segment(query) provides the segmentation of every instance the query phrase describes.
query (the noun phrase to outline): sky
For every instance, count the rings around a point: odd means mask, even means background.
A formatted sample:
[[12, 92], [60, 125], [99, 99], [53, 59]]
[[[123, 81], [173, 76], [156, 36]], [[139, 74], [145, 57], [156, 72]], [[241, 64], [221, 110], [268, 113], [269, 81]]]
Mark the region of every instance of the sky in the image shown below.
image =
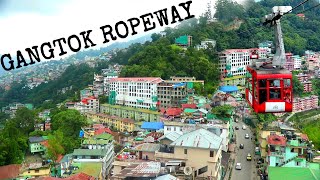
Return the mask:
[[[109, 44], [102, 44], [103, 38], [100, 27], [108, 24], [112, 26], [117, 22], [121, 20], [125, 21], [130, 18], [153, 12], [167, 7], [169, 13], [172, 5], [178, 7], [179, 3], [185, 2], [188, 0], [90, 0], [92, 1], [84, 0], [0, 0], [0, 54], [10, 53], [13, 54], [18, 50], [22, 51], [26, 48], [36, 45], [40, 46], [43, 42], [51, 42], [55, 39], [64, 37], [66, 38], [73, 34], [78, 34], [83, 31], [92, 29], [92, 32], [90, 36], [97, 45], [96, 47]], [[211, 0], [193, 0], [191, 6], [190, 12], [198, 17], [206, 10], [207, 3]], [[138, 30], [138, 35], [121, 41], [125, 41], [136, 38], [145, 34], [142, 30]], [[179, 13], [185, 13], [186, 11], [182, 9], [178, 9]], [[162, 30], [158, 28], [156, 31]]]

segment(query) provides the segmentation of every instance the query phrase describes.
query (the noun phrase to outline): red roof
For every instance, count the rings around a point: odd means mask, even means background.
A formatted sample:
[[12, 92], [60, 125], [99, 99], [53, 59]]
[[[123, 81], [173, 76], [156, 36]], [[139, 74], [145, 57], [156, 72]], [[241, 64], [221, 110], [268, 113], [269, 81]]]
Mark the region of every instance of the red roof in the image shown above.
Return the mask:
[[156, 140], [162, 136], [163, 136], [163, 133], [156, 132], [152, 132], [145, 137], [147, 137], [151, 136], [152, 137]]
[[93, 96], [92, 96], [85, 98], [81, 100], [82, 103], [87, 104], [88, 104], [88, 100], [90, 100], [97, 99]]
[[104, 128], [104, 125], [102, 124], [94, 124], [93, 127], [95, 129], [99, 129]]
[[287, 139], [283, 136], [275, 135], [270, 135], [269, 137], [268, 135], [267, 141], [269, 145], [273, 145], [286, 146]]
[[197, 105], [195, 104], [181, 104], [183, 110], [184, 109], [188, 108], [192, 109], [196, 109], [197, 107]]
[[60, 162], [63, 158], [64, 156], [60, 154], [59, 154], [57, 159], [56, 162]]
[[11, 179], [16, 178], [19, 174], [21, 166], [22, 165], [16, 164], [11, 164], [13, 165], [0, 166], [0, 179]]
[[169, 108], [167, 109], [165, 114], [171, 116], [177, 116], [181, 115], [182, 111], [182, 109], [180, 108]]
[[300, 137], [304, 140], [308, 141], [309, 140], [307, 134], [301, 134]]
[[38, 180], [94, 180], [96, 179], [92, 176], [88, 175], [84, 173], [79, 173], [77, 174], [76, 174], [66, 178], [60, 178], [50, 177], [46, 177], [38, 178]]
[[118, 81], [123, 82], [143, 82], [154, 83], [158, 83], [162, 82], [162, 79], [158, 77], [133, 77], [131, 78], [113, 78], [108, 81], [111, 82], [120, 82]]
[[305, 17], [305, 15], [300, 13], [301, 14], [297, 14], [297, 16], [301, 17]]
[[113, 132], [108, 128], [103, 128], [96, 130], [94, 134], [95, 135], [99, 135], [105, 133], [111, 134], [111, 136]]

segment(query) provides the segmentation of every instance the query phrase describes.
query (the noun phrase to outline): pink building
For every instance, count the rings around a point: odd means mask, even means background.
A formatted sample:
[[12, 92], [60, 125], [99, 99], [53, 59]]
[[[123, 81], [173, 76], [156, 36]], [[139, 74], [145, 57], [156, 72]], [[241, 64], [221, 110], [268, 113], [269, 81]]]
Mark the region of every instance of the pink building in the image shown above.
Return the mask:
[[306, 74], [299, 73], [301, 74], [296, 75], [300, 82], [303, 84], [304, 88], [304, 92], [311, 92], [312, 90], [312, 82], [310, 80], [310, 75]]
[[290, 71], [294, 70], [294, 59], [292, 57], [292, 53], [286, 53], [286, 62], [284, 66], [285, 68], [286, 69]]
[[318, 96], [312, 95], [312, 96], [304, 98], [294, 98], [293, 103], [293, 112], [296, 112], [308, 110], [318, 108]]

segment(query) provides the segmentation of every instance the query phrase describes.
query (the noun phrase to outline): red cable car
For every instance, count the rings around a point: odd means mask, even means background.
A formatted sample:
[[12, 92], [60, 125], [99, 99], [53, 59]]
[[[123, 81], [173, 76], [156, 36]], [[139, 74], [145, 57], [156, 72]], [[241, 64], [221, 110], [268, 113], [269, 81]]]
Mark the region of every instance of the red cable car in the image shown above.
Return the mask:
[[246, 98], [249, 103], [256, 113], [273, 113], [288, 112], [292, 112], [293, 93], [292, 92], [292, 74], [287, 70], [282, 69], [280, 70], [269, 69], [262, 70], [258, 70], [255, 68], [247, 66], [247, 71], [251, 74], [246, 77]]
[[270, 24], [275, 26], [276, 47], [277, 49], [272, 61], [268, 62], [263, 62], [262, 64], [258, 64], [257, 52], [251, 52], [251, 58], [255, 59], [253, 66], [247, 66], [248, 75], [246, 77], [246, 100], [254, 110], [257, 113], [273, 113], [292, 112], [293, 95], [292, 90], [292, 73], [287, 70], [283, 69], [285, 62], [286, 57], [284, 47], [280, 22], [280, 19], [283, 14], [292, 10], [292, 6], [277, 6], [273, 8], [272, 7], [273, 13], [265, 16], [265, 20], [264, 25], [271, 23]]

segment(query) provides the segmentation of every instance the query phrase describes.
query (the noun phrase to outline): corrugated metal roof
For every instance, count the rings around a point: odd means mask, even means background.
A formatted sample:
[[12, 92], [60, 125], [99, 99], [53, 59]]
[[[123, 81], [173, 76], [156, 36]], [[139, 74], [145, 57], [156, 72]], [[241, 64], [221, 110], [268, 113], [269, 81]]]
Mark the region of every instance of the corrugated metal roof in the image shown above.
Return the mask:
[[292, 167], [268, 167], [269, 177], [269, 179], [276, 180], [280, 180], [285, 179], [282, 177], [286, 177], [286, 179], [303, 180], [318, 180], [319, 178], [320, 171], [318, 170], [313, 170], [308, 168]]
[[160, 144], [146, 143], [142, 143], [144, 144], [140, 144], [134, 147], [134, 150], [138, 151], [149, 152], [154, 152], [159, 150], [160, 148]]
[[169, 133], [168, 133], [159, 138], [158, 140], [161, 140], [166, 138], [172, 141], [174, 141], [178, 139], [181, 135], [178, 133], [174, 131]]
[[181, 136], [176, 140], [169, 145], [175, 146], [188, 147], [198, 148], [213, 149], [219, 149], [221, 145], [222, 141], [222, 138], [207, 130], [203, 129], [199, 129], [185, 134]]

